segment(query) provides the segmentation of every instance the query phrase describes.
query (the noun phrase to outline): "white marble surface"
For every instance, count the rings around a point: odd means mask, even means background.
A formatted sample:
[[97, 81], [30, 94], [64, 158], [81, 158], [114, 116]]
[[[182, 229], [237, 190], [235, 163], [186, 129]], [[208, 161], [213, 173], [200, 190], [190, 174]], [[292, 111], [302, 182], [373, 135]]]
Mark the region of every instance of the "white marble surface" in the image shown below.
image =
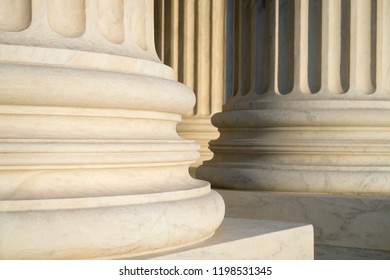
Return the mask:
[[[40, 200], [41, 205], [35, 205], [32, 201], [27, 210], [9, 210], [0, 205], [0, 259], [75, 259], [112, 258], [117, 255], [127, 254], [134, 256], [148, 252], [164, 251], [173, 247], [185, 246], [209, 237], [223, 220], [223, 202], [219, 195], [212, 191], [207, 195], [187, 199], [171, 201], [161, 201], [152, 203], [142, 202], [132, 202], [131, 195], [128, 202], [123, 201], [124, 197], [111, 197], [113, 203], [125, 203], [121, 205], [107, 205], [98, 201], [93, 206], [83, 205], [83, 201], [75, 199], [52, 199], [52, 209], [33, 209], [33, 207], [46, 206], [45, 200]], [[20, 205], [24, 206], [27, 202], [22, 200]], [[65, 203], [69, 208], [62, 208]], [[94, 201], [93, 197], [88, 200]]]
[[273, 192], [262, 192], [240, 191], [220, 190], [216, 190], [221, 194], [224, 199], [226, 206], [226, 216], [233, 217], [274, 220], [314, 224], [315, 243], [319, 245], [328, 245], [376, 250], [385, 250], [390, 251], [390, 196], [352, 195], [306, 194]]
[[[390, 113], [390, 71], [390, 33], [389, 24], [390, 3], [386, 1], [364, 0], [351, 3], [350, 7], [337, 1], [296, 1], [253, 1], [250, 6], [246, 1], [233, 1], [235, 6], [227, 5], [228, 10], [234, 10], [234, 18], [227, 44], [234, 47], [227, 57], [233, 60], [233, 73], [231, 97], [221, 112], [212, 116], [212, 122], [219, 130], [222, 136], [210, 142], [210, 148], [215, 157], [198, 168], [196, 177], [209, 181], [213, 187], [246, 190], [295, 192], [389, 194], [390, 170]], [[253, 28], [253, 22], [256, 22], [256, 33], [244, 32]], [[274, 25], [273, 18], [278, 18], [278, 24]], [[349, 11], [355, 11], [348, 18]]]
[[317, 245], [319, 246], [315, 246], [315, 259], [318, 260], [390, 260], [390, 251], [370, 250], [354, 248], [342, 247], [322, 245]]
[[153, 0], [97, 1], [36, 1], [0, 1], [0, 247], [0, 259], [72, 259], [101, 258], [124, 254], [136, 255], [176, 248], [205, 240], [213, 234], [224, 218], [224, 203], [219, 195], [211, 190], [209, 182], [192, 179], [188, 172], [189, 165], [197, 160], [199, 146], [195, 141], [182, 139], [177, 133], [176, 127], [182, 116], [193, 109], [195, 96], [192, 90], [174, 79], [173, 70], [159, 61], [154, 45]]
[[[198, 166], [204, 161], [212, 158], [212, 154], [208, 147], [208, 141], [218, 138], [217, 128], [212, 125], [210, 120], [212, 115], [221, 111], [224, 103], [225, 83], [225, 18], [226, 0], [202, 1], [187, 0], [189, 1], [154, 1], [155, 9], [155, 39], [157, 52], [162, 62], [173, 68], [175, 79], [185, 84], [195, 92], [196, 102], [194, 109], [183, 117], [183, 122], [179, 123], [177, 127], [179, 135], [186, 139], [196, 140], [201, 146], [199, 159], [191, 165], [193, 169]], [[181, 11], [176, 13], [170, 11]]]
[[[164, 253], [141, 256], [135, 259], [190, 259], [194, 260], [209, 259], [310, 259], [314, 259], [313, 238], [313, 229], [311, 225], [293, 223], [246, 219], [225, 218], [213, 237], [201, 243], [188, 247]], [[126, 256], [121, 257], [126, 259]]]

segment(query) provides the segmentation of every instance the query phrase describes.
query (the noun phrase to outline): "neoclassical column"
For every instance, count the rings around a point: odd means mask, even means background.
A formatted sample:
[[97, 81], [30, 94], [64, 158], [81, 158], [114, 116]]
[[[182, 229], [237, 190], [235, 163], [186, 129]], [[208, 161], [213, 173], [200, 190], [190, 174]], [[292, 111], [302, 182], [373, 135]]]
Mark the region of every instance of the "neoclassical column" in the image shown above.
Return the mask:
[[197, 178], [209, 180], [215, 188], [288, 192], [384, 194], [390, 194], [390, 114], [390, 0], [319, 1], [299, 0], [253, 1], [234, 1], [234, 73], [232, 97], [222, 113], [216, 114], [212, 120], [222, 134], [219, 139], [211, 142], [210, 148], [216, 156], [198, 169]]
[[160, 63], [154, 47], [153, 4], [152, 0], [101, 0], [95, 1], [73, 0], [0, 0], [0, 246], [0, 259], [61, 259], [106, 258], [121, 256], [133, 256], [180, 247], [201, 241], [211, 236], [223, 219], [224, 207], [221, 197], [210, 189], [209, 183], [191, 178], [188, 173], [188, 166], [198, 158], [198, 144], [191, 140], [184, 140], [177, 135], [176, 126], [182, 115], [191, 110], [196, 98], [189, 88], [175, 81], [172, 69]]
[[200, 158], [192, 166], [197, 167], [205, 160], [212, 159], [212, 154], [208, 147], [208, 142], [212, 139], [216, 139], [219, 135], [217, 129], [212, 125], [210, 120], [212, 115], [221, 111], [224, 101], [225, 43], [225, 0], [163, 0], [155, 2], [155, 14], [156, 44], [157, 52], [162, 61], [174, 69], [175, 79], [185, 84], [196, 93], [196, 103], [193, 111], [184, 116], [183, 122], [179, 123], [178, 128], [179, 135], [186, 139], [194, 139], [201, 145]]

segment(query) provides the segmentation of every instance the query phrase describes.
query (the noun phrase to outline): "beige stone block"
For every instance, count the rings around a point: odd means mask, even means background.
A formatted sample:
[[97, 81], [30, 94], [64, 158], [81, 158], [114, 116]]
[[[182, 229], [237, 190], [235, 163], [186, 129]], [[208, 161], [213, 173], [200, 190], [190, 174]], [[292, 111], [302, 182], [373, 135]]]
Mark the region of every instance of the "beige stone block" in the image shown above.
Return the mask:
[[390, 196], [360, 195], [311, 194], [307, 193], [256, 192], [250, 191], [218, 190], [226, 203], [226, 216], [265, 220], [271, 220], [306, 223], [313, 224], [316, 245], [326, 245], [365, 249], [390, 251]]
[[225, 218], [223, 222], [213, 237], [201, 243], [182, 249], [175, 250], [170, 252], [157, 254], [147, 255], [140, 257], [136, 259], [152, 259], [156, 260], [173, 259], [201, 260], [222, 259], [285, 259], [304, 259], [309, 260], [314, 258], [313, 239], [313, 229], [311, 225], [307, 225], [294, 223], [231, 218]]

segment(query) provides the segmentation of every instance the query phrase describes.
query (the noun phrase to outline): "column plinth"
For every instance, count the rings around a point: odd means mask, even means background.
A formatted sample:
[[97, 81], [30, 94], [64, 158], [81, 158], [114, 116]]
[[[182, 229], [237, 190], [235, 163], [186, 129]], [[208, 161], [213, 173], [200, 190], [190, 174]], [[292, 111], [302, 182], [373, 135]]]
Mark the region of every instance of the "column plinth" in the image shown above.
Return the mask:
[[180, 247], [201, 241], [211, 236], [223, 219], [224, 207], [221, 197], [211, 190], [208, 182], [193, 179], [188, 173], [188, 166], [197, 159], [199, 145], [193, 141], [181, 139], [175, 130], [182, 114], [189, 112], [196, 101], [191, 89], [175, 81], [172, 69], [160, 63], [154, 48], [152, 1], [57, 1], [26, 1], [15, 6], [0, 0], [0, 13], [16, 16], [1, 17], [0, 22], [0, 160], [0, 259], [66, 259], [103, 258], [119, 256], [135, 256]]

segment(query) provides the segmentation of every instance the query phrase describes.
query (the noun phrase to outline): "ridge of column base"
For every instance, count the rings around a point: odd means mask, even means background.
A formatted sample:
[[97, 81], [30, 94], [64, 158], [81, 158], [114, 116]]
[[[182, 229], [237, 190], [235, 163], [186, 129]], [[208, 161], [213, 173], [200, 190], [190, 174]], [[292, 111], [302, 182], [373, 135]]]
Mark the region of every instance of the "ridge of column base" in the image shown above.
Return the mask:
[[[2, 226], [0, 232], [3, 241], [0, 248], [0, 259], [76, 259], [109, 258], [124, 254], [135, 256], [144, 254], [148, 252], [157, 252], [167, 250], [173, 247], [181, 247], [201, 241], [211, 236], [222, 221], [224, 214], [224, 204], [220, 196], [216, 192], [212, 191], [202, 196], [179, 200], [125, 204], [107, 206], [102, 202], [90, 208], [80, 208], [77, 199], [67, 199], [67, 208], [60, 209], [33, 210], [24, 209], [17, 211], [8, 211], [0, 202], [0, 220]], [[19, 201], [19, 205], [23, 205], [23, 201]]]

